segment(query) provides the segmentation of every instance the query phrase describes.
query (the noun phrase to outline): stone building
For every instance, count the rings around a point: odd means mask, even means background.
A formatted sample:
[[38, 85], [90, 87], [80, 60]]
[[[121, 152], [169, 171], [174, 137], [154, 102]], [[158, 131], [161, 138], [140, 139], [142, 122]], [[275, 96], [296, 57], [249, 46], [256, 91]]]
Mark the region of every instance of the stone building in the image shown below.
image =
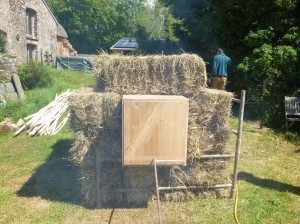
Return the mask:
[[[8, 53], [16, 56], [16, 61], [18, 64], [27, 62], [31, 60], [37, 61], [41, 61], [48, 64], [54, 63], [57, 55], [58, 38], [61, 38], [57, 35], [60, 25], [54, 16], [44, 0], [0, 0], [0, 32], [5, 35], [7, 40], [6, 49]], [[70, 55], [70, 51], [63, 51], [62, 53], [66, 55]], [[67, 41], [67, 37], [65, 37], [65, 42]]]
[[60, 25], [58, 25], [57, 28], [57, 56], [73, 56], [77, 55], [77, 52], [72, 46], [68, 40], [68, 35], [64, 28]]

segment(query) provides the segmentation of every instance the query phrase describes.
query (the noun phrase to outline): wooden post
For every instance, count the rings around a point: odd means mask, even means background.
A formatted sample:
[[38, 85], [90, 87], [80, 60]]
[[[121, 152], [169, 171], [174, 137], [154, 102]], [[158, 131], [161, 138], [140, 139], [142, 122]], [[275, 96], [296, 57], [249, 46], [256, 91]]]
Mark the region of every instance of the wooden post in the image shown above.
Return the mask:
[[13, 82], [16, 89], [16, 91], [20, 99], [25, 99], [25, 96], [24, 91], [21, 84], [19, 77], [17, 74], [13, 74], [12, 79], [13, 77]]
[[96, 204], [97, 208], [101, 208], [102, 207], [101, 192], [101, 182], [100, 184], [101, 166], [100, 151], [96, 149]]
[[154, 169], [155, 173], [156, 187], [157, 199], [158, 215], [159, 224], [161, 224], [162, 223], [161, 216], [160, 202], [159, 187], [158, 182], [157, 167], [156, 161], [155, 159], [153, 160], [154, 164]]
[[234, 165], [234, 169], [232, 185], [231, 193], [230, 198], [232, 199], [235, 197], [236, 185], [237, 178], [238, 166], [240, 151], [242, 135], [242, 129], [244, 113], [245, 97], [246, 90], [242, 90], [241, 93], [241, 98], [239, 112], [239, 113], [238, 132], [236, 144], [235, 158]]

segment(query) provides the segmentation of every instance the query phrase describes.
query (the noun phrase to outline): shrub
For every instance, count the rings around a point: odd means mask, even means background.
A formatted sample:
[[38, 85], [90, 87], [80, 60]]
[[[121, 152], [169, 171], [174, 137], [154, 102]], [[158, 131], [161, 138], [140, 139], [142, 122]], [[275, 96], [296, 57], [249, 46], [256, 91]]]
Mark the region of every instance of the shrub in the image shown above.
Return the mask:
[[30, 63], [20, 65], [18, 68], [18, 74], [20, 78], [22, 84], [25, 89], [31, 89], [41, 87], [48, 87], [52, 86], [53, 82], [49, 72], [48, 71], [47, 66], [44, 65], [40, 62], [28, 62]]
[[5, 45], [6, 47], [6, 38], [4, 34], [0, 33], [0, 53], [4, 53], [6, 50]]

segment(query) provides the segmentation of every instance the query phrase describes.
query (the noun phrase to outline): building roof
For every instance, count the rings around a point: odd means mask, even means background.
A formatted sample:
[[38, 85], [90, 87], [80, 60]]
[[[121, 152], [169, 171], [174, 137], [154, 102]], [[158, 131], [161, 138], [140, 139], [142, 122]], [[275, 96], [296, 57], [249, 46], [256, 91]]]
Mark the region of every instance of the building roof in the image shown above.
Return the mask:
[[65, 38], [68, 38], [68, 34], [67, 33], [61, 24], [60, 23], [57, 27], [57, 36]]
[[135, 38], [123, 38], [121, 39], [109, 49], [112, 50], [121, 50], [132, 51], [137, 49], [138, 48], [138, 44]]

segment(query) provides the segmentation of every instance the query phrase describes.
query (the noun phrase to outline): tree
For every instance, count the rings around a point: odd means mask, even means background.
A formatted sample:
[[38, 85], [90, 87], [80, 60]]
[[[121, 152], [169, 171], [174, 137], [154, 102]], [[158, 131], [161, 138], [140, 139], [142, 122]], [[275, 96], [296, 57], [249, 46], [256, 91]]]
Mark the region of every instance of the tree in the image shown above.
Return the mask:
[[130, 26], [132, 18], [132, 4], [131, 4], [124, 0], [116, 0], [112, 1], [106, 0], [67, 0], [63, 1], [53, 0], [48, 0], [49, 5], [60, 22], [66, 30], [69, 36], [70, 41], [77, 50], [82, 53], [95, 53], [99, 50], [103, 49], [107, 49], [118, 39], [126, 35], [131, 35], [132, 30]]
[[[265, 118], [267, 122], [284, 121], [283, 116], [284, 109], [283, 104], [285, 95], [299, 95], [300, 78], [299, 61], [300, 46], [299, 19], [298, 13], [300, 2], [299, 0], [280, 0], [274, 1], [268, 0], [264, 1], [254, 0], [247, 1], [229, 0], [224, 1], [210, 0], [210, 10], [212, 14], [216, 16], [213, 28], [213, 33], [218, 34], [223, 34], [218, 36], [218, 40], [220, 44], [227, 47], [228, 51], [234, 58], [237, 63], [232, 87], [236, 90], [243, 89], [248, 89], [248, 96], [263, 105]], [[262, 106], [255, 103], [252, 108], [262, 108]]]
[[216, 49], [216, 39], [214, 35], [211, 35], [211, 22], [209, 12], [209, 4], [207, 0], [184, 0], [186, 1], [178, 0], [160, 0], [164, 5], [170, 8], [173, 15], [176, 20], [173, 24], [175, 34], [179, 40], [183, 51], [197, 53], [199, 53], [206, 61], [210, 61], [212, 53], [212, 49]]
[[167, 9], [157, 3], [153, 6], [146, 5], [147, 0], [67, 0], [63, 1], [53, 0], [48, 0], [49, 5], [60, 22], [66, 30], [69, 36], [70, 41], [75, 48], [81, 53], [96, 53], [101, 50], [107, 50], [118, 40], [123, 37], [139, 37], [139, 42], [142, 48], [141, 52], [147, 51], [147, 47], [149, 46], [149, 42], [164, 39], [175, 40], [168, 26], [172, 18], [169, 14]]
[[179, 46], [178, 39], [174, 33], [173, 25], [178, 21], [172, 16], [168, 7], [164, 7], [159, 1], [153, 1], [153, 6], [144, 7], [146, 6], [141, 7], [136, 17], [136, 22], [137, 26], [135, 34], [137, 38], [140, 45], [140, 53], [157, 54], [170, 54], [179, 52]]

